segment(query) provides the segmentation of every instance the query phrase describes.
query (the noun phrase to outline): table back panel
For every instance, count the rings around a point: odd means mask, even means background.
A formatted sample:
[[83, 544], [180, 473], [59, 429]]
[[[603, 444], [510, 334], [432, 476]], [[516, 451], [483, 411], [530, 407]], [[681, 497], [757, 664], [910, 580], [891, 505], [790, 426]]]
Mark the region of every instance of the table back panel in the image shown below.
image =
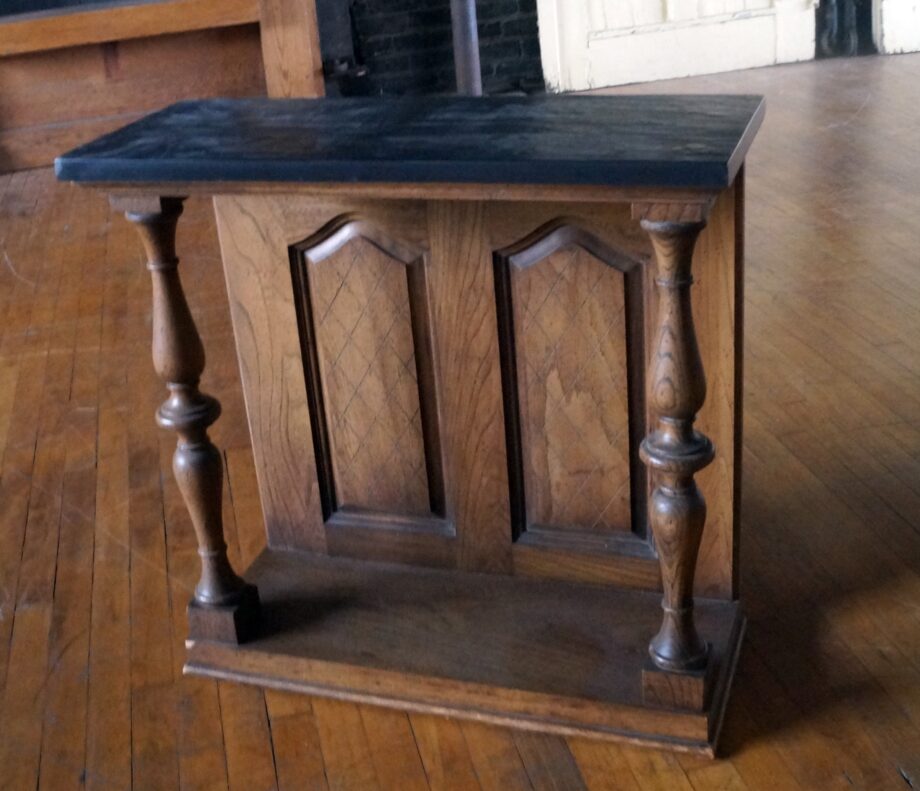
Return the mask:
[[[636, 453], [648, 421], [642, 394], [655, 294], [645, 275], [652, 250], [626, 203], [407, 200], [279, 194], [216, 196], [215, 204], [269, 544], [356, 557], [497, 573], [559, 578], [654, 589], [660, 586], [658, 565], [646, 526], [647, 474]], [[694, 309], [710, 391], [698, 425], [716, 443], [717, 461], [698, 476], [709, 510], [697, 574], [697, 592], [726, 599], [736, 595], [735, 428], [738, 417], [734, 331], [736, 312], [735, 188], [729, 188], [717, 200], [695, 252]]]

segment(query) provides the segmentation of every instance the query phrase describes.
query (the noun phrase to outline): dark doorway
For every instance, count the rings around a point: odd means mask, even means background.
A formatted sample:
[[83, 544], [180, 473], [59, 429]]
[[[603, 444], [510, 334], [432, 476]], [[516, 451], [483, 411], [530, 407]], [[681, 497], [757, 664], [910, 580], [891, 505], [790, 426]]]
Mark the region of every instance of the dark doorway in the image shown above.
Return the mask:
[[876, 52], [872, 34], [872, 0], [822, 0], [816, 10], [816, 56], [820, 58], [871, 54]]

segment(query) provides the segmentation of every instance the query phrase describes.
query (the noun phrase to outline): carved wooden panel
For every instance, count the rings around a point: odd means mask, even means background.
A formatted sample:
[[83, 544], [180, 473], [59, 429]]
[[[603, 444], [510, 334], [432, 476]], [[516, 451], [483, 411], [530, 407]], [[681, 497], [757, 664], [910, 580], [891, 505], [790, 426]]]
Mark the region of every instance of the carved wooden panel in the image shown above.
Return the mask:
[[634, 499], [645, 486], [642, 468], [635, 468], [635, 440], [641, 436], [641, 410], [629, 397], [638, 395], [636, 378], [641, 378], [641, 350], [629, 344], [630, 326], [641, 312], [641, 283], [635, 282], [635, 262], [575, 226], [556, 222], [496, 256], [497, 291], [503, 352], [506, 412], [509, 424], [509, 443], [515, 535], [566, 531], [572, 538], [642, 532], [645, 520], [636, 511]]
[[[535, 201], [405, 200], [281, 193], [215, 197], [215, 202], [266, 525], [272, 545], [358, 558], [651, 589], [661, 586], [657, 559], [644, 535], [646, 499], [644, 466], [632, 464], [630, 486], [640, 485], [633, 502], [633, 532], [617, 529], [588, 531], [550, 524], [542, 531], [511, 512], [512, 504], [524, 504], [524, 488], [514, 482], [508, 399], [507, 357], [509, 332], [498, 324], [513, 313], [513, 304], [496, 295], [496, 249], [507, 258], [533, 247], [533, 264], [506, 261], [509, 275], [542, 266], [537, 241], [552, 241], [553, 218], [591, 232], [618, 253], [639, 262], [623, 274], [610, 267], [603, 276], [622, 279], [628, 307], [642, 290], [651, 245], [626, 203]], [[437, 405], [440, 454], [431, 454], [425, 438], [426, 470], [443, 461], [443, 480], [446, 508], [421, 517], [326, 506], [320, 480], [335, 481], [316, 466], [330, 455], [314, 439], [306, 335], [301, 325], [307, 282], [292, 301], [290, 244], [321, 228], [311, 243], [294, 246], [295, 275], [320, 270], [333, 259], [308, 263], [303, 250], [335, 235], [329, 219], [356, 216], [412, 248], [407, 258], [424, 253], [427, 296], [410, 304], [428, 305], [438, 388], [419, 383], [422, 418], [427, 404]], [[736, 445], [740, 425], [738, 376], [740, 245], [734, 234], [741, 214], [734, 189], [718, 199], [694, 252], [694, 317], [710, 393], [696, 424], [719, 448], [715, 462], [697, 475], [708, 511], [698, 564], [696, 594], [724, 598], [733, 596], [736, 564]], [[645, 308], [627, 309], [624, 316], [637, 356], [643, 356], [642, 318], [657, 315], [654, 284], [645, 283], [650, 298]], [[587, 236], [574, 265], [594, 266], [612, 251], [592, 250]], [[639, 365], [637, 403], [644, 416], [644, 365]], [[385, 260], [411, 277], [414, 268], [388, 256]], [[342, 254], [366, 238], [358, 234], [338, 247]], [[645, 419], [640, 414], [638, 438], [645, 435]]]
[[443, 486], [436, 414], [434, 378], [423, 251], [394, 240], [359, 218], [343, 216], [292, 250], [292, 269], [297, 297], [308, 392], [325, 519], [347, 512], [361, 514], [365, 525], [369, 515], [416, 517], [443, 516]]

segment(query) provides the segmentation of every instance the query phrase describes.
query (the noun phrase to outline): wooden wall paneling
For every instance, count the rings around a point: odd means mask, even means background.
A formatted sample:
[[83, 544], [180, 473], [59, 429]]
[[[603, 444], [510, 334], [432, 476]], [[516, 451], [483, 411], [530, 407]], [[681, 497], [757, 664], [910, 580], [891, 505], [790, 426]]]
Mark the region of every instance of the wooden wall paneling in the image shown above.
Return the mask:
[[0, 172], [49, 164], [55, 156], [100, 134], [111, 131], [169, 103], [181, 99], [221, 96], [243, 97], [265, 95], [265, 82], [258, 31], [254, 24], [58, 49], [0, 58]]
[[277, 98], [302, 97], [322, 97], [325, 92], [315, 0], [259, 0], [260, 14], [260, 30], [265, 78], [269, 96]]
[[172, 102], [189, 98], [229, 96], [317, 97], [325, 94], [315, 0], [159, 0], [123, 5], [48, 11], [18, 15], [0, 22], [0, 172], [49, 164], [56, 155]]
[[229, 296], [262, 503], [270, 545], [320, 551], [326, 547], [296, 315], [293, 303], [288, 245], [277, 202], [223, 196], [213, 199]]
[[0, 57], [108, 42], [256, 23], [259, 19], [258, 0], [158, 0], [149, 2], [58, 8], [0, 18]]

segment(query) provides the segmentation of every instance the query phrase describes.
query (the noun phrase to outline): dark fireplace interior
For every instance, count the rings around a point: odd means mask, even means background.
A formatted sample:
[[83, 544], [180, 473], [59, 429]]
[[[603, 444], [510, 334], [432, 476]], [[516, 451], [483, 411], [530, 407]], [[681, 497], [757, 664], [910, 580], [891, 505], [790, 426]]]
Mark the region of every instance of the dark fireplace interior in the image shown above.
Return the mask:
[[876, 48], [873, 42], [872, 27], [872, 0], [822, 0], [816, 10], [816, 54], [818, 58], [827, 57], [852, 56], [876, 53]]
[[[321, 45], [329, 95], [392, 95], [454, 92], [455, 84], [451, 23], [450, 0], [317, 0]], [[536, 0], [478, 0], [477, 5], [480, 56], [484, 91], [488, 94], [515, 92], [538, 92], [544, 89], [538, 36]]]

